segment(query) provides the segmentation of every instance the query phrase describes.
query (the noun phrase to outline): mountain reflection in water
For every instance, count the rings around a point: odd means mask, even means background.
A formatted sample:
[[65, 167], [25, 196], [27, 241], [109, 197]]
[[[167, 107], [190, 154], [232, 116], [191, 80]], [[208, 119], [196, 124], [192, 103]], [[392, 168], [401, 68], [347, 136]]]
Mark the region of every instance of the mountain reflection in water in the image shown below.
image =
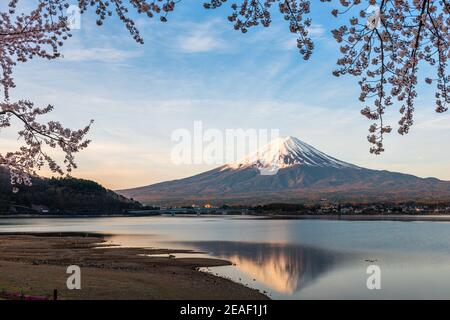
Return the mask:
[[197, 242], [189, 244], [199, 250], [209, 252], [213, 256], [222, 258], [230, 261], [235, 265], [237, 269], [270, 289], [280, 293], [291, 294], [298, 291], [311, 283], [320, 276], [334, 268], [348, 259], [349, 255], [316, 248], [297, 245], [232, 242]]

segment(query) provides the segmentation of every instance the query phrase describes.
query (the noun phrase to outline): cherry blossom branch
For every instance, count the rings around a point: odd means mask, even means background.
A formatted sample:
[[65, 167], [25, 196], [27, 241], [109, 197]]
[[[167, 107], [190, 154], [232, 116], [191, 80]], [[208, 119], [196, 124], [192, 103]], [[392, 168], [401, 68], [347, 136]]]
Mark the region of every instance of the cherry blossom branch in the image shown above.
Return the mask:
[[[399, 122], [399, 134], [406, 134], [413, 124], [414, 102], [417, 95], [416, 86], [418, 82], [417, 75], [419, 62], [423, 61], [438, 66], [437, 75], [436, 112], [443, 112], [447, 110], [446, 106], [449, 102], [449, 76], [446, 72], [447, 63], [449, 56], [449, 10], [446, 2], [429, 0], [400, 0], [396, 1], [381, 1], [379, 9], [379, 20], [373, 27], [374, 34], [366, 34], [367, 26], [359, 30], [353, 26], [361, 25], [358, 20], [368, 18], [366, 8], [360, 10], [359, 18], [351, 17], [349, 25], [344, 25], [332, 32], [337, 41], [343, 43], [341, 50], [343, 57], [338, 60], [338, 65], [343, 67], [333, 73], [338, 76], [348, 73], [357, 76], [364, 75], [360, 81], [361, 91], [360, 100], [364, 102], [368, 99], [374, 98], [372, 107], [367, 106], [360, 112], [369, 119], [379, 121], [379, 125], [370, 125], [368, 139], [370, 143], [374, 145], [370, 150], [373, 154], [379, 154], [384, 151], [383, 142], [384, 133], [392, 132], [390, 126], [385, 126], [383, 122], [383, 115], [387, 107], [393, 105], [393, 97], [402, 104], [399, 110], [402, 116]], [[364, 1], [358, 0], [347, 1], [342, 0], [341, 4], [345, 7], [361, 5]], [[369, 0], [364, 2], [372, 5], [376, 5], [376, 1]], [[332, 10], [335, 17], [340, 13], [336, 10]], [[426, 83], [432, 83], [432, 79], [427, 78]], [[373, 38], [375, 32], [377, 37]]]
[[[16, 86], [12, 76], [13, 69], [17, 62], [25, 62], [36, 57], [48, 59], [54, 59], [60, 56], [59, 49], [67, 39], [71, 36], [65, 11], [69, 8], [70, 4], [69, 0], [39, 0], [35, 9], [28, 14], [23, 13], [15, 14], [20, 0], [10, 0], [8, 4], [8, 10], [0, 13], [0, 86], [3, 90], [4, 102], [0, 104], [0, 130], [11, 126], [12, 117], [23, 123], [24, 129], [18, 132], [19, 137], [26, 143], [16, 151], [0, 154], [0, 165], [8, 168], [11, 175], [11, 182], [14, 186], [14, 191], [18, 190], [15, 185], [31, 183], [31, 176], [45, 164], [54, 172], [61, 174], [65, 172], [70, 173], [76, 166], [74, 155], [88, 146], [90, 140], [84, 139], [92, 123], [82, 129], [76, 130], [65, 128], [58, 122], [52, 121], [45, 124], [39, 123], [35, 117], [50, 112], [54, 107], [36, 108], [29, 100], [23, 100], [13, 103], [9, 101], [9, 91]], [[89, 7], [94, 7], [98, 17], [97, 24], [102, 25], [107, 16], [112, 16], [112, 10], [108, 9], [111, 3], [114, 7], [116, 13], [135, 40], [139, 43], [144, 43], [133, 20], [127, 16], [129, 11], [128, 6], [134, 7], [138, 13], [145, 14], [150, 18], [160, 14], [160, 21], [165, 22], [169, 12], [173, 11], [176, 1], [168, 0], [149, 1], [145, 0], [78, 0], [78, 6], [83, 14]], [[45, 147], [61, 150], [64, 154], [64, 160], [65, 170], [44, 151]]]
[[[348, 74], [360, 78], [360, 102], [370, 102], [360, 112], [369, 119], [376, 121], [369, 128], [368, 140], [373, 145], [369, 150], [376, 155], [384, 151], [384, 134], [391, 132], [391, 127], [385, 124], [384, 115], [395, 99], [401, 105], [399, 109], [401, 116], [398, 132], [402, 134], [408, 133], [413, 123], [414, 103], [416, 96], [417, 74], [420, 61], [437, 67], [436, 75], [433, 79], [426, 77], [425, 82], [429, 84], [436, 82], [436, 112], [447, 111], [450, 100], [450, 76], [447, 72], [450, 36], [450, 4], [448, 0], [381, 0], [376, 25], [368, 26], [368, 7], [377, 5], [377, 0], [338, 0], [343, 10], [333, 9], [331, 15], [340, 16], [358, 13], [357, 17], [352, 16], [347, 24], [341, 26], [331, 33], [340, 45], [341, 57], [337, 60], [338, 69], [332, 73], [337, 76]], [[66, 171], [70, 172], [75, 167], [74, 154], [88, 146], [89, 140], [84, 139], [91, 125], [79, 130], [65, 129], [58, 122], [38, 123], [36, 117], [51, 111], [53, 107], [35, 108], [32, 102], [24, 100], [13, 103], [9, 101], [9, 91], [16, 86], [12, 76], [16, 62], [25, 62], [36, 57], [47, 59], [54, 59], [60, 56], [59, 49], [67, 39], [71, 37], [65, 13], [70, 4], [69, 0], [39, 0], [36, 8], [29, 13], [15, 13], [20, 0], [10, 0], [7, 12], [0, 12], [0, 88], [4, 96], [4, 102], [0, 104], [0, 130], [10, 126], [12, 117], [24, 123], [24, 130], [17, 132], [26, 144], [17, 151], [0, 154], [0, 165], [10, 168], [13, 184], [28, 183], [31, 175], [45, 163], [55, 172], [62, 173], [62, 168], [44, 150], [44, 146], [61, 149], [65, 156]], [[298, 35], [297, 46], [303, 59], [309, 59], [314, 49], [314, 44], [308, 33], [311, 25], [309, 0], [236, 0], [231, 6], [232, 12], [228, 19], [235, 29], [245, 33], [251, 28], [260, 25], [268, 28], [271, 23], [271, 9], [274, 4], [278, 4], [278, 11], [289, 24], [289, 30]], [[97, 16], [97, 25], [102, 25], [106, 19], [115, 13], [137, 43], [145, 42], [129, 13], [131, 9], [150, 18], [158, 16], [161, 22], [166, 22], [169, 14], [181, 0], [78, 0], [78, 8], [83, 13], [92, 8]], [[227, 0], [211, 0], [203, 5], [207, 9], [218, 9]], [[325, 3], [332, 0], [319, 0]]]
[[[273, 4], [278, 3], [279, 11], [283, 16], [286, 21], [289, 21], [289, 31], [298, 35], [297, 44], [300, 53], [306, 61], [310, 58], [314, 47], [312, 39], [308, 35], [308, 30], [311, 25], [311, 19], [305, 18], [310, 12], [310, 0], [242, 0], [239, 4], [235, 3], [231, 4], [232, 14], [228, 16], [228, 20], [233, 23], [234, 30], [239, 30], [243, 33], [247, 33], [248, 29], [260, 25], [265, 27], [269, 27], [271, 23], [271, 9]], [[211, 0], [203, 4], [206, 9], [216, 9], [222, 6], [227, 0]], [[320, 0], [327, 3], [330, 0]]]
[[60, 174], [64, 173], [62, 166], [52, 159], [45, 151], [45, 146], [55, 149], [58, 148], [65, 154], [64, 162], [65, 166], [65, 171], [69, 173], [77, 166], [74, 160], [74, 154], [82, 150], [88, 146], [91, 141], [85, 139], [92, 123], [82, 129], [76, 130], [72, 130], [65, 128], [58, 122], [51, 121], [43, 124], [37, 121], [37, 117], [49, 113], [54, 108], [50, 105], [44, 108], [36, 108], [32, 102], [25, 100], [21, 100], [14, 103], [0, 103], [0, 129], [11, 126], [12, 118], [18, 118], [24, 125], [24, 129], [18, 132], [19, 138], [23, 139], [26, 144], [17, 151], [0, 154], [0, 166], [4, 166], [9, 168], [11, 175], [11, 183], [15, 185], [23, 183], [27, 184], [31, 183], [30, 176], [35, 174], [46, 163], [51, 171]]

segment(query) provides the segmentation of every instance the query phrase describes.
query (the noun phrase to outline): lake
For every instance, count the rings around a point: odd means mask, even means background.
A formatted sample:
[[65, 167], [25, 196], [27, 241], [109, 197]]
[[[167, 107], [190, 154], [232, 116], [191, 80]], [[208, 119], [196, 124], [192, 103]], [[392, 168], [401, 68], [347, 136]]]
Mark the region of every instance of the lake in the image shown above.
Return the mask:
[[[274, 299], [450, 299], [450, 222], [350, 221], [314, 220], [274, 220], [241, 216], [202, 217], [159, 217], [57, 218], [0, 218], [0, 232], [80, 232], [104, 234], [107, 240], [126, 246], [193, 249], [209, 256], [230, 260], [234, 265], [212, 268], [203, 271], [223, 276], [265, 292]], [[374, 265], [379, 267], [381, 289], [369, 290], [366, 283], [369, 276], [367, 268]]]

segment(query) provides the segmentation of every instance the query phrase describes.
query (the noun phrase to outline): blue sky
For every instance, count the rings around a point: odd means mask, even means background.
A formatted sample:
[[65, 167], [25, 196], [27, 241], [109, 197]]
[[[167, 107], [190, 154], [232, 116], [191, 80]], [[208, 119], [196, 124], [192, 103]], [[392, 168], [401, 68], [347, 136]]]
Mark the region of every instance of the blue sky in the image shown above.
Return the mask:
[[[91, 119], [95, 121], [90, 137], [93, 141], [90, 147], [78, 155], [79, 168], [73, 176], [93, 179], [113, 189], [130, 187], [183, 177], [214, 167], [214, 165], [175, 165], [170, 161], [171, 133], [178, 128], [192, 129], [194, 122], [200, 120], [206, 128], [279, 128], [282, 135], [292, 135], [339, 159], [362, 166], [410, 173], [421, 176], [433, 176], [450, 180], [450, 151], [446, 147], [450, 137], [449, 115], [435, 115], [432, 87], [420, 86], [415, 125], [409, 135], [403, 137], [393, 132], [386, 140], [386, 152], [380, 156], [371, 156], [366, 138], [369, 122], [358, 113], [361, 108], [357, 79], [350, 77], [336, 78], [331, 74], [338, 56], [338, 47], [329, 31], [340, 22], [329, 14], [332, 8], [329, 4], [313, 3], [313, 36], [316, 48], [310, 61], [303, 61], [295, 46], [295, 36], [289, 32], [287, 24], [275, 11], [272, 27], [252, 29], [246, 34], [235, 31], [226, 18], [231, 9], [226, 5], [216, 10], [204, 10], [201, 2], [181, 1], [166, 23], [135, 16], [146, 44], [140, 46], [134, 42], [123, 25], [114, 17], [100, 28], [95, 25], [95, 17], [91, 14], [83, 15], [81, 29], [73, 32], [74, 36], [63, 46], [64, 58], [52, 61], [35, 60], [18, 66], [15, 71], [16, 89], [11, 93], [14, 98], [28, 98], [41, 105], [54, 104], [55, 110], [49, 118], [60, 120], [69, 127], [80, 127]], [[2, 132], [1, 140], [2, 148], [13, 148], [16, 142], [13, 130]], [[398, 111], [392, 108], [387, 116], [394, 128], [399, 116]]]

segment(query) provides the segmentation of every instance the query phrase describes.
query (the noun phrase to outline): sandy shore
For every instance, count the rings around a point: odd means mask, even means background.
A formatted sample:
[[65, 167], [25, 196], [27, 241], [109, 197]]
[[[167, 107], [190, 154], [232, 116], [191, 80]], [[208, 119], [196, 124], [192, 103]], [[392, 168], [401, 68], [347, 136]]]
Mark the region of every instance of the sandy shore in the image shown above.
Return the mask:
[[[174, 250], [114, 247], [107, 244], [101, 238], [93, 237], [69, 236], [58, 237], [46, 235], [0, 235], [0, 299], [10, 293], [22, 293], [26, 295], [45, 296], [52, 297], [54, 288], [58, 290], [58, 299], [268, 299], [265, 295], [257, 291], [223, 278], [197, 271], [197, 267], [209, 267], [229, 264], [228, 261], [205, 258], [185, 258], [149, 257], [148, 254], [181, 253], [186, 251]], [[81, 290], [67, 290], [66, 281], [69, 276], [66, 272], [68, 265], [78, 265], [81, 269]]]

